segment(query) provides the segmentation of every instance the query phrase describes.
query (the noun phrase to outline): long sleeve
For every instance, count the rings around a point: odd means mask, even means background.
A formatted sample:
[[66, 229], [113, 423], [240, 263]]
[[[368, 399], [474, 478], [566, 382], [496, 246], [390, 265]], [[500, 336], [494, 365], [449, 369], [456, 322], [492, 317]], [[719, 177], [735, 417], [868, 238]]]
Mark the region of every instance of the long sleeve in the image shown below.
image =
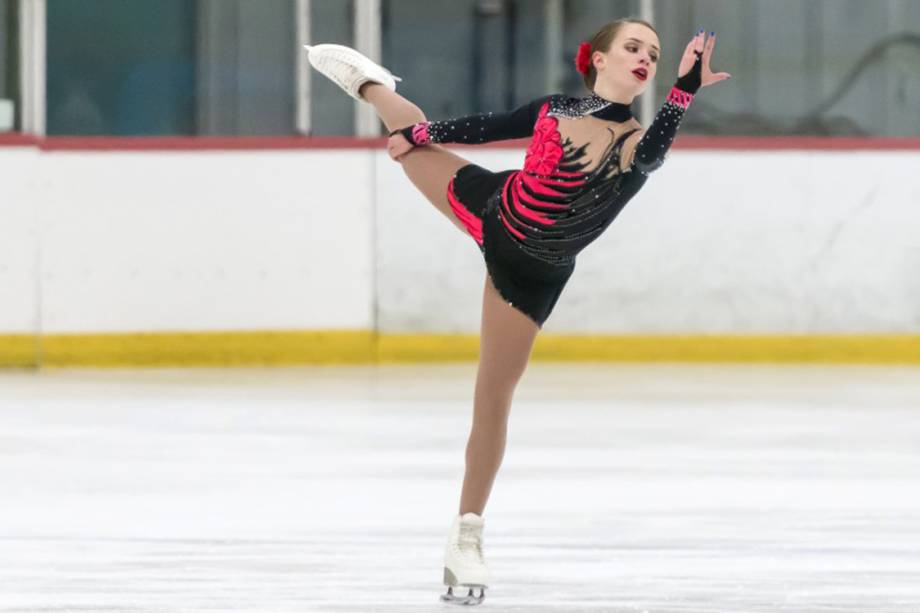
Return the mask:
[[532, 101], [511, 111], [500, 113], [475, 114], [454, 119], [419, 123], [393, 132], [402, 133], [408, 141], [416, 145], [425, 145], [431, 143], [454, 143], [475, 144], [520, 138], [531, 136], [541, 107], [554, 96], [547, 96]]
[[655, 117], [652, 123], [637, 145], [632, 166], [645, 176], [657, 169], [661, 166], [678, 130], [680, 123], [694, 96], [701, 86], [702, 52], [694, 51], [696, 59], [690, 71], [679, 78], [669, 93], [665, 102]]
[[647, 175], [661, 166], [678, 130], [682, 119], [694, 96], [694, 95], [674, 86], [669, 94], [666, 101], [655, 117], [652, 123], [636, 147], [633, 165], [642, 174]]

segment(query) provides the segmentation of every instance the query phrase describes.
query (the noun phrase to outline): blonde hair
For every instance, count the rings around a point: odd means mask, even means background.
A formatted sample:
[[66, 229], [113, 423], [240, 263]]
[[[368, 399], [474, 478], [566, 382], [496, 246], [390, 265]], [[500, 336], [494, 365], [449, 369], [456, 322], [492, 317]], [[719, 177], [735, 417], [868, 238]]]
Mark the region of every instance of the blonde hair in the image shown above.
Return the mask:
[[[596, 51], [607, 52], [615, 39], [621, 28], [627, 24], [639, 24], [647, 27], [657, 34], [657, 31], [651, 24], [644, 20], [636, 18], [623, 18], [609, 23], [605, 25], [588, 41], [591, 47], [591, 54]], [[589, 90], [593, 90], [596, 83], [597, 73], [592, 61], [589, 65], [588, 70], [583, 76], [584, 81]]]

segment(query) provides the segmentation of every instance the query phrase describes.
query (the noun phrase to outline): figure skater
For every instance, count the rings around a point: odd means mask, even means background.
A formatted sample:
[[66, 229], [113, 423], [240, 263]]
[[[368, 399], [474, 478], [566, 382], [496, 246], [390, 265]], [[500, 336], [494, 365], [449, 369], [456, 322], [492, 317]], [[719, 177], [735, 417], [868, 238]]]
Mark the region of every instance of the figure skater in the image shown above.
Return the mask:
[[[505, 450], [508, 419], [513, 392], [528, 363], [535, 337], [552, 311], [574, 267], [577, 254], [599, 236], [662, 163], [697, 89], [731, 78], [728, 73], [713, 73], [710, 68], [716, 34], [701, 31], [687, 44], [680, 62], [677, 81], [649, 128], [644, 131], [630, 110], [630, 104], [654, 79], [662, 47], [651, 24], [638, 19], [623, 19], [607, 24], [579, 48], [575, 63], [590, 93], [579, 99], [560, 94], [545, 96], [509, 112], [480, 114], [444, 121], [428, 121], [420, 108], [394, 91], [397, 77], [351, 48], [326, 44], [307, 47], [311, 64], [355, 98], [371, 104], [389, 131], [388, 151], [419, 190], [447, 218], [475, 241], [484, 257], [486, 270], [482, 309], [479, 364], [475, 386], [472, 426], [465, 452], [466, 463], [458, 514], [453, 518], [446, 547], [443, 580], [448, 589], [441, 599], [455, 604], [480, 604], [490, 578], [482, 551], [483, 513]], [[495, 173], [467, 161], [437, 143], [481, 143], [532, 136], [522, 169]], [[453, 595], [453, 587], [468, 588], [467, 595]]]

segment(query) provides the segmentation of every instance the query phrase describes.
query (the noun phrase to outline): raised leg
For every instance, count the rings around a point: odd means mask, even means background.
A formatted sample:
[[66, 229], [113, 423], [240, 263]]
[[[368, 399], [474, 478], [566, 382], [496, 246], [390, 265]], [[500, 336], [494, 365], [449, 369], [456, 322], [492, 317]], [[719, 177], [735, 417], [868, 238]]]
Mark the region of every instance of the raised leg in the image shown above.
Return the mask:
[[482, 515], [503, 457], [506, 443], [508, 421], [513, 393], [527, 365], [539, 328], [534, 321], [510, 305], [500, 296], [487, 274], [483, 299], [479, 365], [475, 389], [473, 423], [466, 450], [466, 467], [459, 510], [460, 514], [471, 512]]
[[[413, 183], [432, 204], [463, 232], [467, 232], [465, 227], [452, 211], [447, 196], [447, 186], [457, 171], [470, 162], [438, 145], [429, 145], [415, 148], [400, 159], [404, 172]], [[361, 87], [360, 93], [365, 100], [374, 106], [377, 113], [389, 131], [411, 125], [426, 120], [424, 113], [412, 102], [385, 87], [375, 83], [368, 83]]]

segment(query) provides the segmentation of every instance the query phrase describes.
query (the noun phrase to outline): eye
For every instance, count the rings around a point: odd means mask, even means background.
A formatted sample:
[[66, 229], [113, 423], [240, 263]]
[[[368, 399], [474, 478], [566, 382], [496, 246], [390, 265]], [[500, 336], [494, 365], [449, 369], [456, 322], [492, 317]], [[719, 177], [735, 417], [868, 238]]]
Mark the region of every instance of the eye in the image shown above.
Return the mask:
[[658, 56], [656, 55], [652, 55], [651, 58], [653, 62], [657, 63], [658, 61]]

